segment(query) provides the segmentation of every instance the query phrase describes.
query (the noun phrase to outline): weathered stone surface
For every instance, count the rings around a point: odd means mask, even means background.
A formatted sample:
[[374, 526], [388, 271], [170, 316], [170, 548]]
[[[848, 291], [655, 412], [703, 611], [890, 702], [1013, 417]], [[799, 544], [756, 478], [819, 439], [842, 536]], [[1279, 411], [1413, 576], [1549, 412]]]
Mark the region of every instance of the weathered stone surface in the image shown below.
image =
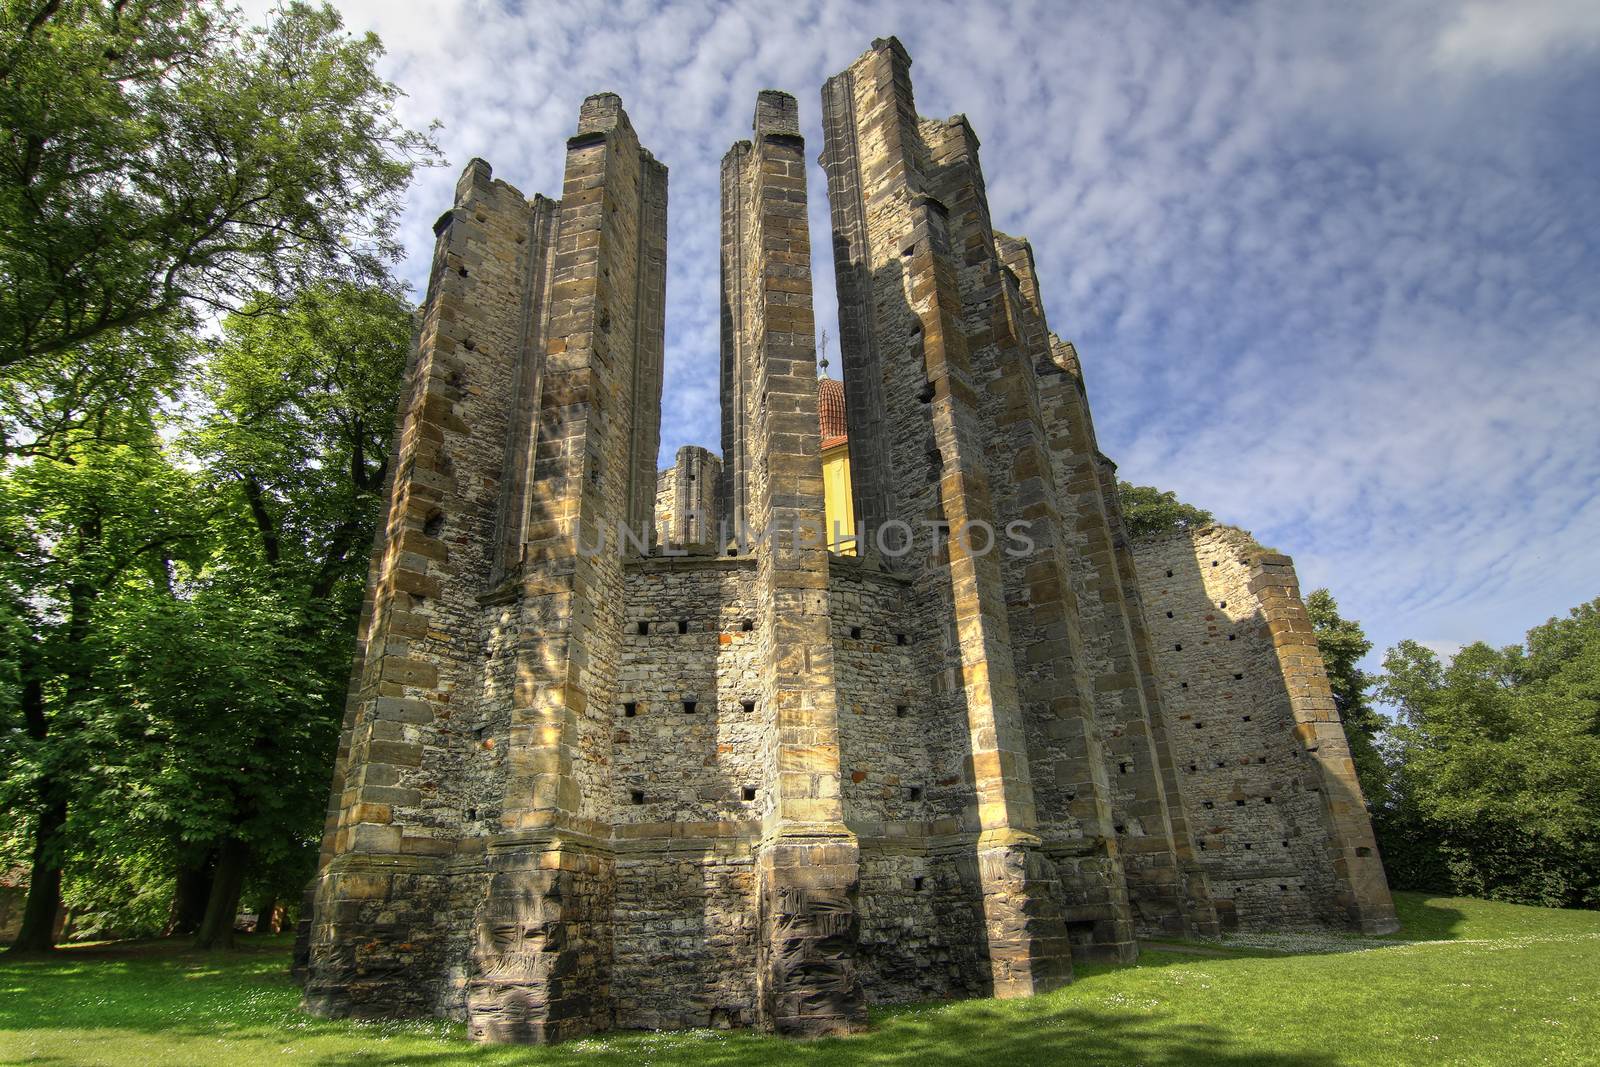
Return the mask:
[[[331, 1016], [450, 1016], [483, 1041], [549, 1042], [613, 1027], [757, 1026], [802, 1037], [859, 1029], [868, 1004], [967, 995], [1027, 996], [1070, 980], [1074, 960], [1131, 961], [1138, 935], [1208, 935], [1226, 923], [1390, 928], [1394, 913], [1290, 562], [1229, 531], [1131, 547], [1118, 509], [1114, 466], [1099, 453], [1076, 349], [1049, 331], [1028, 242], [992, 230], [976, 135], [966, 120], [917, 117], [904, 48], [887, 38], [824, 87], [825, 169], [832, 213], [853, 505], [865, 532], [849, 557], [827, 551], [804, 146], [797, 102], [781, 91], [758, 94], [751, 140], [734, 143], [721, 165], [722, 456], [688, 445], [658, 473], [666, 233], [666, 170], [641, 145], [617, 96], [601, 92], [583, 102], [559, 199], [524, 196], [473, 160], [444, 216], [396, 429], [394, 474], [374, 552], [318, 875], [310, 887], [295, 958], [308, 1009]], [[1028, 551], [979, 550], [972, 528], [1026, 528]], [[914, 550], [891, 553], [881, 534], [901, 522]]]
[[1170, 715], [1173, 762], [1185, 779], [1184, 800], [1224, 926], [1257, 929], [1326, 925], [1382, 934], [1399, 928], [1345, 737], [1290, 558], [1264, 549], [1242, 530], [1214, 526], [1136, 544], [1135, 555], [1153, 637], [1156, 673]]

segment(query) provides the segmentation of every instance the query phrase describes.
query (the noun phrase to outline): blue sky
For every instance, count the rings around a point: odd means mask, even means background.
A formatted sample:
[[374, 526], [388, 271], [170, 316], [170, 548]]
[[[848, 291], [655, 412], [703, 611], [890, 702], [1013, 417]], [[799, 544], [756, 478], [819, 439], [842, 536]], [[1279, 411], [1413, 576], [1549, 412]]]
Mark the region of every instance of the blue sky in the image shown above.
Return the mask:
[[[1305, 588], [1327, 585], [1381, 648], [1410, 636], [1446, 652], [1477, 638], [1509, 644], [1530, 626], [1600, 592], [1600, 3], [1314, 4], [937, 3], [621, 4], [350, 0], [339, 5], [352, 29], [375, 29], [390, 49], [385, 72], [409, 93], [403, 112], [416, 125], [437, 118], [450, 167], [420, 176], [405, 223], [406, 277], [422, 281], [432, 248], [431, 222], [448, 203], [458, 168], [476, 154], [525, 193], [559, 193], [564, 143], [585, 94], [618, 91], [643, 142], [670, 166], [669, 275], [663, 457], [689, 442], [717, 445], [718, 162], [731, 141], [748, 135], [756, 90], [781, 87], [799, 97], [812, 160], [820, 151], [819, 86], [882, 35], [897, 34], [910, 52], [919, 111], [930, 117], [965, 112], [977, 131], [995, 225], [1033, 240], [1050, 321], [1082, 354], [1101, 443], [1129, 480], [1171, 489], [1294, 556]], [[837, 337], [824, 176], [810, 174], [818, 327]]]

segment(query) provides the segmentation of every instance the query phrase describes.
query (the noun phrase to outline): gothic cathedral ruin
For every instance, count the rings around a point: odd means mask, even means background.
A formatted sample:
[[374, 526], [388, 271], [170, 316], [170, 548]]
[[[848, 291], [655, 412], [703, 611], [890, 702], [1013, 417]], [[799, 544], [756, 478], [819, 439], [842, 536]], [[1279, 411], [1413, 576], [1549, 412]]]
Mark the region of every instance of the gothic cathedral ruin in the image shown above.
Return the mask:
[[[374, 555], [319, 871], [309, 891], [297, 959], [309, 1010], [335, 1016], [448, 1015], [481, 1040], [543, 1042], [619, 1027], [757, 1026], [793, 1036], [847, 1032], [864, 1025], [866, 1005], [954, 996], [1026, 996], [1071, 981], [1075, 960], [1133, 961], [1140, 938], [1206, 936], [1228, 928], [1394, 929], [1394, 912], [1328, 683], [1289, 561], [1220, 526], [1136, 546], [1125, 535], [1112, 463], [1098, 451], [1077, 351], [1047, 326], [1029, 242], [992, 229], [975, 133], [966, 120], [918, 117], [904, 48], [882, 39], [821, 91], [844, 383], [818, 382], [804, 142], [793, 96], [761, 92], [752, 137], [722, 160], [721, 452], [687, 446], [658, 477], [666, 264], [667, 169], [642, 145], [614, 94], [583, 102], [559, 199], [525, 196], [474, 159], [435, 228], [437, 247], [397, 426], [394, 472]], [[975, 542], [974, 531], [1025, 531], [1026, 551]]]

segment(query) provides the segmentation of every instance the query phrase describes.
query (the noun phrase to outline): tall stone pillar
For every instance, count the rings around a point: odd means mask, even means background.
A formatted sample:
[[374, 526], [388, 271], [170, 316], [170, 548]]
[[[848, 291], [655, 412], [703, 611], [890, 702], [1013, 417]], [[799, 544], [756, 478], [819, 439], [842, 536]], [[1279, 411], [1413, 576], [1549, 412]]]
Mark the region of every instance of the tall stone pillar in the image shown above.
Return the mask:
[[855, 837], [843, 826], [836, 691], [830, 630], [827, 552], [820, 525], [824, 510], [804, 154], [795, 99], [784, 93], [763, 90], [757, 100], [753, 142], [736, 144], [724, 160], [723, 219], [724, 323], [738, 326], [732, 341], [724, 334], [725, 404], [742, 403], [743, 428], [729, 464], [733, 497], [744, 502], [745, 522], [769, 534], [756, 550], [761, 632], [767, 645], [764, 659], [768, 796], [763, 806], [763, 835], [758, 857], [759, 904], [758, 1011], [763, 1024], [783, 1034], [811, 1035], [844, 1032], [864, 1025], [864, 1004], [855, 962], [858, 855]]
[[458, 807], [456, 784], [445, 770], [455, 758], [453, 706], [473, 685], [479, 661], [444, 627], [479, 616], [477, 599], [494, 569], [495, 546], [464, 535], [495, 524], [510, 428], [515, 421], [516, 380], [537, 377], [543, 353], [529, 348], [527, 322], [541, 313], [524, 281], [548, 251], [549, 234], [538, 226], [539, 210], [508, 184], [493, 180], [487, 163], [473, 159], [457, 184], [454, 206], [436, 222], [437, 246], [390, 463], [392, 478], [371, 564], [363, 630], [330, 806], [330, 816], [302, 954], [306, 1006], [323, 1015], [420, 1014], [441, 1009], [451, 1000], [449, 932], [436, 921], [452, 884], [447, 862], [456, 849], [455, 830], [434, 813]]
[[[972, 212], [986, 211], [980, 187], [968, 188], [972, 200], [953, 205], [938, 197], [942, 173], [916, 116], [905, 50], [892, 38], [881, 41], [823, 88], [826, 143], [824, 161], [835, 218], [836, 263], [841, 299], [841, 344], [857, 514], [872, 530], [898, 520], [931, 537], [936, 558], [928, 562], [926, 542], [898, 564], [910, 569], [912, 599], [939, 630], [940, 641], [925, 641], [930, 676], [938, 681], [929, 714], [963, 716], [967, 727], [962, 788], [970, 791], [961, 819], [974, 835], [972, 867], [985, 921], [990, 988], [1001, 997], [1043, 991], [1071, 977], [1071, 959], [1062, 913], [1064, 887], [1040, 835], [1029, 758], [1029, 732], [1019, 680], [1006, 583], [997, 551], [977, 551], [984, 529], [999, 530], [985, 451], [996, 446], [972, 360], [963, 282]], [[1092, 779], [1084, 788], [1095, 849], [1113, 849], [1097, 878], [1113, 882], [1114, 844], [1107, 844], [1108, 814]], [[1064, 691], [1051, 711], [1074, 723]], [[1091, 775], [1097, 763], [1087, 751], [1077, 762]]]
[[1093, 677], [1092, 706], [1102, 745], [1113, 822], [1135, 926], [1145, 936], [1181, 937], [1215, 932], [1216, 922], [1205, 880], [1197, 865], [1165, 736], [1164, 721], [1129, 552], [1116, 505], [1114, 477], [1107, 497], [1101, 457], [1075, 351], [1049, 333], [1030, 244], [1026, 240], [995, 232], [993, 238], [1017, 312], [1017, 332], [1027, 360], [1013, 374], [1030, 383], [1045, 435], [1042, 460], [1058, 497], [1062, 540], [1070, 545], [1076, 591], [1071, 611], [1079, 626], [1075, 644], [1084, 667]]
[[612, 856], [606, 841], [606, 767], [622, 627], [624, 525], [648, 539], [654, 508], [655, 454], [660, 387], [660, 287], [664, 272], [666, 170], [642, 149], [615, 94], [598, 94], [583, 102], [577, 135], [569, 139], [546, 327], [546, 353], [519, 587], [520, 626], [499, 832], [488, 842], [489, 885], [479, 911], [467, 1005], [469, 1030], [480, 1040], [554, 1041], [608, 1026]]

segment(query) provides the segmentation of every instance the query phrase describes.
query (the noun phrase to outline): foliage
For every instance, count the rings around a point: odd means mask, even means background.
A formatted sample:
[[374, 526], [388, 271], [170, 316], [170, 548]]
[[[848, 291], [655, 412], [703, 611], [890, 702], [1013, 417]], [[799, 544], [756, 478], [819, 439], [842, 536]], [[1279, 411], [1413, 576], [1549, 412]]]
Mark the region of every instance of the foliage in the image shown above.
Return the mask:
[[1313, 590], [1304, 600], [1312, 623], [1363, 793], [1371, 807], [1383, 807], [1387, 797], [1388, 769], [1377, 746], [1387, 720], [1371, 706], [1368, 695], [1376, 680], [1359, 667], [1359, 661], [1373, 648], [1360, 623], [1340, 616], [1336, 602], [1328, 589]]
[[234, 10], [208, 0], [5, 0], [0, 5], [0, 124], [6, 131], [0, 177], [0, 371], [39, 361], [194, 306], [234, 308], [263, 289], [285, 296], [329, 276], [379, 280], [399, 250], [393, 234], [402, 194], [416, 165], [432, 161], [437, 150], [428, 136], [405, 128], [392, 114], [400, 91], [374, 73], [381, 46], [375, 36], [351, 37], [332, 8], [290, 2], [261, 27], [246, 27]]
[[1380, 695], [1399, 709], [1400, 724], [1391, 730], [1396, 822], [1410, 835], [1401, 847], [1424, 854], [1413, 862], [1444, 875], [1453, 891], [1497, 899], [1549, 905], [1600, 907], [1600, 603], [1597, 599], [1529, 631], [1525, 645], [1495, 649], [1481, 642], [1467, 647], [1445, 665], [1433, 651], [1407, 640], [1387, 654]]
[[1136, 539], [1153, 537], [1172, 532], [1197, 529], [1213, 522], [1213, 513], [1179, 500], [1174, 492], [1120, 481], [1118, 492], [1123, 517], [1129, 536]]
[[[174, 951], [169, 945], [66, 950], [48, 962], [0, 963], [0, 1059], [107, 1064], [194, 1065], [251, 1063], [612, 1064], [1074, 1064], [1224, 1065], [1228, 1067], [1335, 1067], [1340, 1064], [1590, 1063], [1600, 1007], [1590, 988], [1600, 957], [1600, 915], [1399, 893], [1396, 902], [1406, 940], [1349, 939], [1348, 947], [1380, 950], [1288, 956], [1211, 947], [1207, 957], [1146, 949], [1135, 966], [1080, 965], [1072, 984], [1038, 997], [899, 1006], [872, 1012], [870, 1031], [845, 1039], [796, 1042], [743, 1031], [605, 1034], [540, 1049], [471, 1043], [460, 1024], [437, 1020], [358, 1021], [313, 1019], [298, 1011], [299, 993], [287, 974], [288, 938], [271, 939], [227, 959]], [[85, 1018], [91, 1010], [94, 1030], [86, 1041]]]
[[[257, 27], [217, 0], [0, 0], [0, 464], [0, 860], [33, 865], [24, 947], [47, 948], [57, 894], [115, 926], [150, 928], [178, 872], [213, 869], [233, 881], [210, 909], [221, 920], [246, 880], [266, 897], [303, 878], [315, 844], [398, 385], [409, 333], [409, 310], [387, 277], [401, 195], [415, 169], [438, 156], [430, 135], [407, 129], [394, 114], [400, 91], [377, 75], [378, 39], [347, 35], [332, 7], [287, 2]], [[228, 311], [220, 339], [202, 339], [200, 324]]]

